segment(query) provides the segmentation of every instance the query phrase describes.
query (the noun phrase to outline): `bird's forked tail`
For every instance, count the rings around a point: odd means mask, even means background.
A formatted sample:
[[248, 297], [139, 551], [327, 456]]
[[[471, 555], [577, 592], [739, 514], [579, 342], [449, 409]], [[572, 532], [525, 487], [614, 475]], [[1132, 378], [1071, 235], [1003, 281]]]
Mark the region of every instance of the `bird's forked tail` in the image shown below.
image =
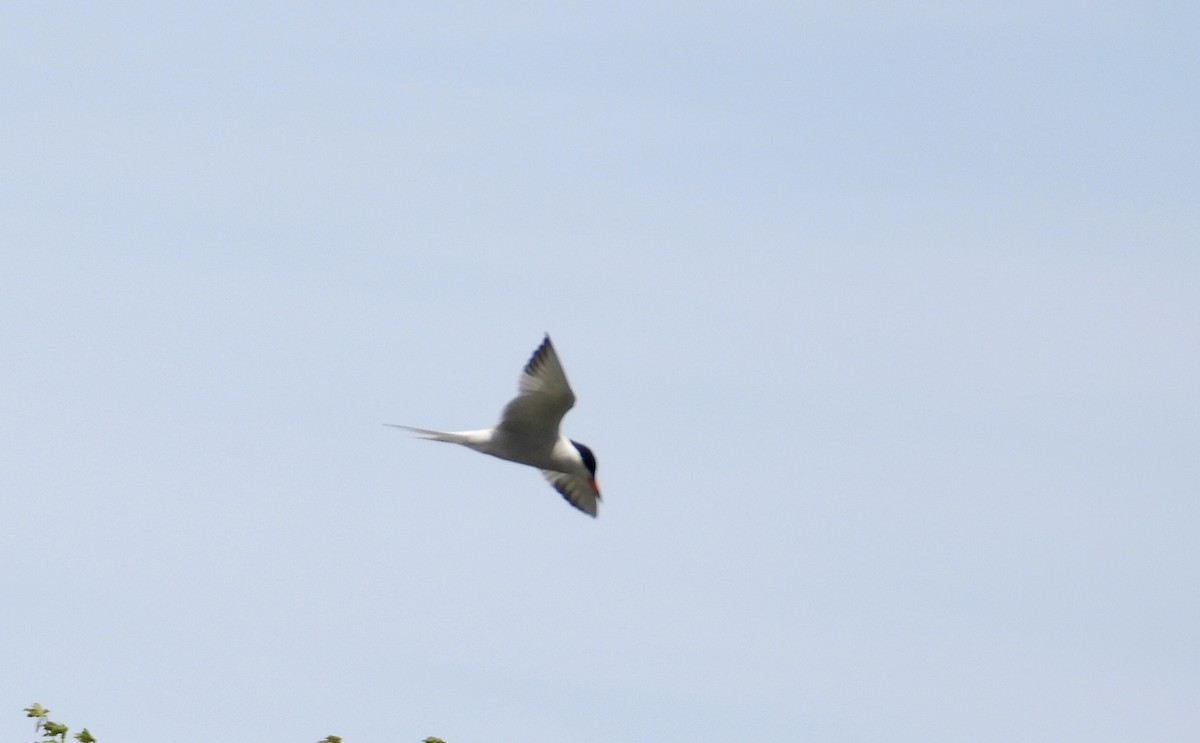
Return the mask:
[[468, 437], [461, 433], [437, 431], [398, 424], [389, 424], [383, 425], [399, 428], [413, 433], [422, 439], [462, 444], [468, 442]]

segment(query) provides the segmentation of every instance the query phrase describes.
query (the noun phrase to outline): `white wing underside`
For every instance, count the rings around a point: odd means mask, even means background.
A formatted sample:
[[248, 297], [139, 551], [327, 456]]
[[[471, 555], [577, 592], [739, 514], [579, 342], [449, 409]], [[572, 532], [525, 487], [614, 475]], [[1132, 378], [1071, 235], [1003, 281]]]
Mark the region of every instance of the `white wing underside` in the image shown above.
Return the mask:
[[580, 476], [548, 470], [542, 470], [542, 474], [551, 484], [572, 506], [593, 517], [597, 517], [599, 496], [595, 491], [588, 479]]
[[531, 357], [518, 381], [519, 394], [506, 405], [496, 428], [503, 431], [523, 438], [552, 440], [557, 439], [562, 418], [574, 405], [575, 397], [570, 387], [560, 361], [548, 336]]

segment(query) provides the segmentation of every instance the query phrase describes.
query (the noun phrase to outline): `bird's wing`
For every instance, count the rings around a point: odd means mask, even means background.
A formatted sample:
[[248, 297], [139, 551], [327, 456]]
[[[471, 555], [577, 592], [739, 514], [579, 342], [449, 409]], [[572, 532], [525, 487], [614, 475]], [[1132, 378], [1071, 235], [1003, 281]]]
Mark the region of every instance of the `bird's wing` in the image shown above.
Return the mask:
[[524, 437], [557, 438], [560, 421], [574, 404], [575, 398], [548, 334], [527, 363], [518, 383], [519, 393], [505, 407], [496, 428]]
[[598, 501], [602, 499], [599, 492], [594, 485], [594, 481], [582, 476], [548, 470], [542, 470], [542, 474], [551, 484], [572, 506], [593, 517], [597, 517], [598, 509]]

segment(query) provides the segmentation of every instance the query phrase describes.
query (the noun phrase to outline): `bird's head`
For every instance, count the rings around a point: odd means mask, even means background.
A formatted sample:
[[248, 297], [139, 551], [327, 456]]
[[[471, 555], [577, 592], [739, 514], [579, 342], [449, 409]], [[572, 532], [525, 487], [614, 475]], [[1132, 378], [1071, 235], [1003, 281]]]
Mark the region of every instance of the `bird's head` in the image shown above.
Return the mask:
[[599, 494], [600, 490], [596, 480], [597, 461], [591, 449], [585, 445], [571, 439], [571, 443], [579, 453], [583, 463], [590, 475], [590, 483], [594, 491]]

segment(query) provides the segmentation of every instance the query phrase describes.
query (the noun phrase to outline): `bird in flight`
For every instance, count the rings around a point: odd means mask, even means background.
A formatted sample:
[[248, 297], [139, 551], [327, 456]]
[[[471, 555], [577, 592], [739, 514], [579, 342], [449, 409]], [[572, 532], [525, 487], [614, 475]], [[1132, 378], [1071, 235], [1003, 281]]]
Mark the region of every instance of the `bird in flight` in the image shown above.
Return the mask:
[[518, 381], [518, 394], [504, 408], [499, 422], [493, 428], [452, 432], [430, 430], [395, 424], [386, 424], [410, 431], [425, 439], [459, 444], [489, 455], [538, 468], [549, 482], [571, 505], [595, 518], [601, 495], [596, 479], [597, 460], [588, 447], [561, 434], [559, 428], [561, 420], [574, 404], [575, 398], [548, 333], [526, 365]]

